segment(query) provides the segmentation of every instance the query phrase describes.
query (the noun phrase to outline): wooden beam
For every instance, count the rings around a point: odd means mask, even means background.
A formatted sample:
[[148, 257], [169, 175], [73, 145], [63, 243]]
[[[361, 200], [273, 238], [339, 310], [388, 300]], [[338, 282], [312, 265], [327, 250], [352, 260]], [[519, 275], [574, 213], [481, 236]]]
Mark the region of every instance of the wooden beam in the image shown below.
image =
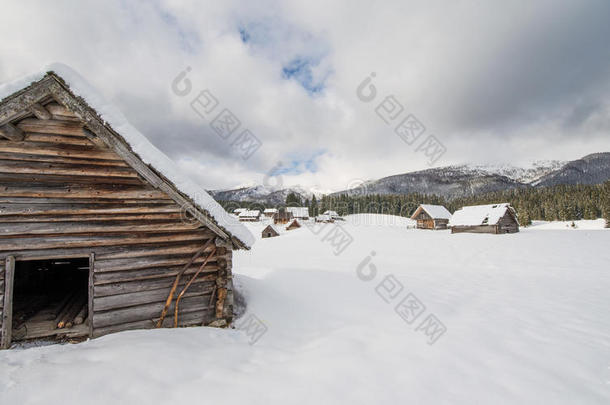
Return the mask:
[[1, 126], [0, 129], [0, 135], [12, 141], [22, 141], [25, 137], [25, 135], [23, 131], [13, 125], [13, 124], [8, 123], [6, 124]]
[[15, 261], [13, 256], [6, 257], [5, 268], [5, 282], [4, 305], [2, 316], [2, 330], [1, 328], [2, 335], [0, 345], [0, 349], [8, 349], [10, 346], [12, 338], [12, 312], [13, 292]]
[[31, 105], [30, 110], [38, 119], [43, 120], [48, 120], [52, 118], [51, 114], [45, 107], [38, 103], [35, 103]]
[[89, 267], [88, 290], [88, 317], [87, 317], [89, 337], [92, 338], [93, 336], [93, 325], [94, 307], [93, 309], [94, 301], [94, 282], [95, 260], [95, 256], [92, 252], [89, 257]]

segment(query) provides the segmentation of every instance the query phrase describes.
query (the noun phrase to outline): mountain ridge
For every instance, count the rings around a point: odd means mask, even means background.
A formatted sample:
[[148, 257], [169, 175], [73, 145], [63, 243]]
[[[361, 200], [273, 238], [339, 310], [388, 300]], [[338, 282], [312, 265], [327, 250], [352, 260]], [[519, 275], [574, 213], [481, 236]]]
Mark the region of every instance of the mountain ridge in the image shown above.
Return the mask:
[[[588, 154], [580, 159], [570, 161], [548, 160], [535, 162], [526, 167], [496, 164], [486, 165], [478, 164], [474, 165], [462, 164], [421, 170], [388, 176], [375, 180], [364, 181], [357, 187], [330, 193], [331, 196], [347, 195], [392, 194], [405, 194], [416, 193], [441, 196], [450, 199], [471, 196], [484, 193], [519, 188], [544, 187], [560, 184], [599, 184], [610, 179], [610, 152]], [[319, 195], [300, 187], [274, 188], [262, 186], [256, 186], [225, 190], [213, 190], [209, 192], [218, 200], [231, 201], [256, 202], [274, 205], [283, 204], [288, 193], [293, 192], [304, 200], [314, 194]]]

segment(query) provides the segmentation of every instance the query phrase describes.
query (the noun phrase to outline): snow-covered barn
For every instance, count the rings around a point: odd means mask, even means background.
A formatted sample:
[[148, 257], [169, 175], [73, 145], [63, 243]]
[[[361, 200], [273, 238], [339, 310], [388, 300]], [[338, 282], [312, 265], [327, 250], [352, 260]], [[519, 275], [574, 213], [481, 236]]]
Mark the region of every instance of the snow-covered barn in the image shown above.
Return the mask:
[[315, 222], [322, 223], [333, 223], [334, 221], [334, 220], [330, 215], [322, 214], [323, 215], [319, 215], [315, 218]]
[[328, 210], [321, 214], [329, 217], [333, 220], [341, 220], [342, 218], [336, 211]]
[[263, 210], [263, 215], [268, 218], [272, 218], [274, 214], [276, 214], [278, 211], [278, 209], [274, 208], [268, 208]]
[[243, 211], [238, 215], [239, 221], [246, 222], [254, 222], [259, 221], [260, 217], [260, 210], [246, 210], [244, 211]]
[[270, 224], [263, 229], [261, 234], [262, 238], [269, 238], [273, 237], [280, 236], [280, 232], [278, 228], [272, 224]]
[[301, 226], [297, 219], [293, 219], [286, 228], [287, 231], [300, 228]]
[[307, 220], [310, 218], [309, 215], [309, 211], [308, 207], [286, 207], [286, 211], [291, 213], [293, 217], [294, 218], [303, 220]]
[[450, 219], [449, 224], [452, 233], [468, 232], [475, 233], [490, 233], [495, 234], [514, 233], [519, 232], [519, 225], [516, 212], [512, 206], [508, 203], [502, 203], [500, 204], [470, 206], [464, 207], [456, 211]]
[[417, 221], [417, 228], [420, 229], [433, 229], [431, 230], [447, 229], [448, 222], [452, 215], [444, 206], [439, 205], [421, 204], [412, 215], [410, 219]]
[[125, 330], [172, 326], [210, 325], [222, 327], [231, 323], [233, 316], [232, 253], [234, 249], [248, 249], [255, 240], [249, 231], [209, 196], [204, 188], [190, 180], [173, 162], [157, 149], [79, 75], [64, 65], [53, 65], [37, 74], [0, 87], [0, 235], [0, 318], [1, 348], [9, 348], [13, 341], [45, 337], [94, 337]]
[[290, 222], [293, 218], [293, 214], [285, 209], [279, 209], [272, 217], [274, 224], [286, 224]]

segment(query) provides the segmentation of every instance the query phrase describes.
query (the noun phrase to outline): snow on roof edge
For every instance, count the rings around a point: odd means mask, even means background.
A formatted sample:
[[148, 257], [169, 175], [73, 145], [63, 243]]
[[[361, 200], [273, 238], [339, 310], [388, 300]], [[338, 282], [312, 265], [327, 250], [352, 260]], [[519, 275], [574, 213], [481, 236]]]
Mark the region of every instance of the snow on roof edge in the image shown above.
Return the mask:
[[45, 67], [42, 71], [32, 75], [28, 75], [10, 82], [0, 85], [0, 101], [27, 88], [43, 79], [51, 72], [63, 80], [73, 94], [83, 99], [98, 115], [102, 120], [124, 139], [134, 153], [145, 163], [151, 166], [165, 177], [178, 190], [191, 200], [201, 210], [208, 213], [218, 226], [237, 239], [249, 248], [254, 244], [255, 239], [248, 229], [236, 219], [232, 217], [206, 192], [205, 188], [191, 180], [187, 174], [178, 169], [176, 163], [151, 143], [143, 134], [133, 127], [119, 109], [110, 103], [91, 85], [77, 72], [70, 67], [60, 63], [53, 63]]

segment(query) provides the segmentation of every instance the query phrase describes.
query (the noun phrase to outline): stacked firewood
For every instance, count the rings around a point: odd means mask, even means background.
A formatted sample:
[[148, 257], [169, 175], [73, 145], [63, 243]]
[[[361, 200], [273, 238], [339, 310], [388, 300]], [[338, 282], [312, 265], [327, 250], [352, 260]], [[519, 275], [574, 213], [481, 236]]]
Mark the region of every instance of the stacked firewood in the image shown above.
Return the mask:
[[55, 319], [57, 329], [70, 328], [75, 325], [79, 325], [83, 323], [87, 316], [87, 298], [86, 293], [78, 292], [71, 295], [65, 299], [58, 308], [59, 309]]

